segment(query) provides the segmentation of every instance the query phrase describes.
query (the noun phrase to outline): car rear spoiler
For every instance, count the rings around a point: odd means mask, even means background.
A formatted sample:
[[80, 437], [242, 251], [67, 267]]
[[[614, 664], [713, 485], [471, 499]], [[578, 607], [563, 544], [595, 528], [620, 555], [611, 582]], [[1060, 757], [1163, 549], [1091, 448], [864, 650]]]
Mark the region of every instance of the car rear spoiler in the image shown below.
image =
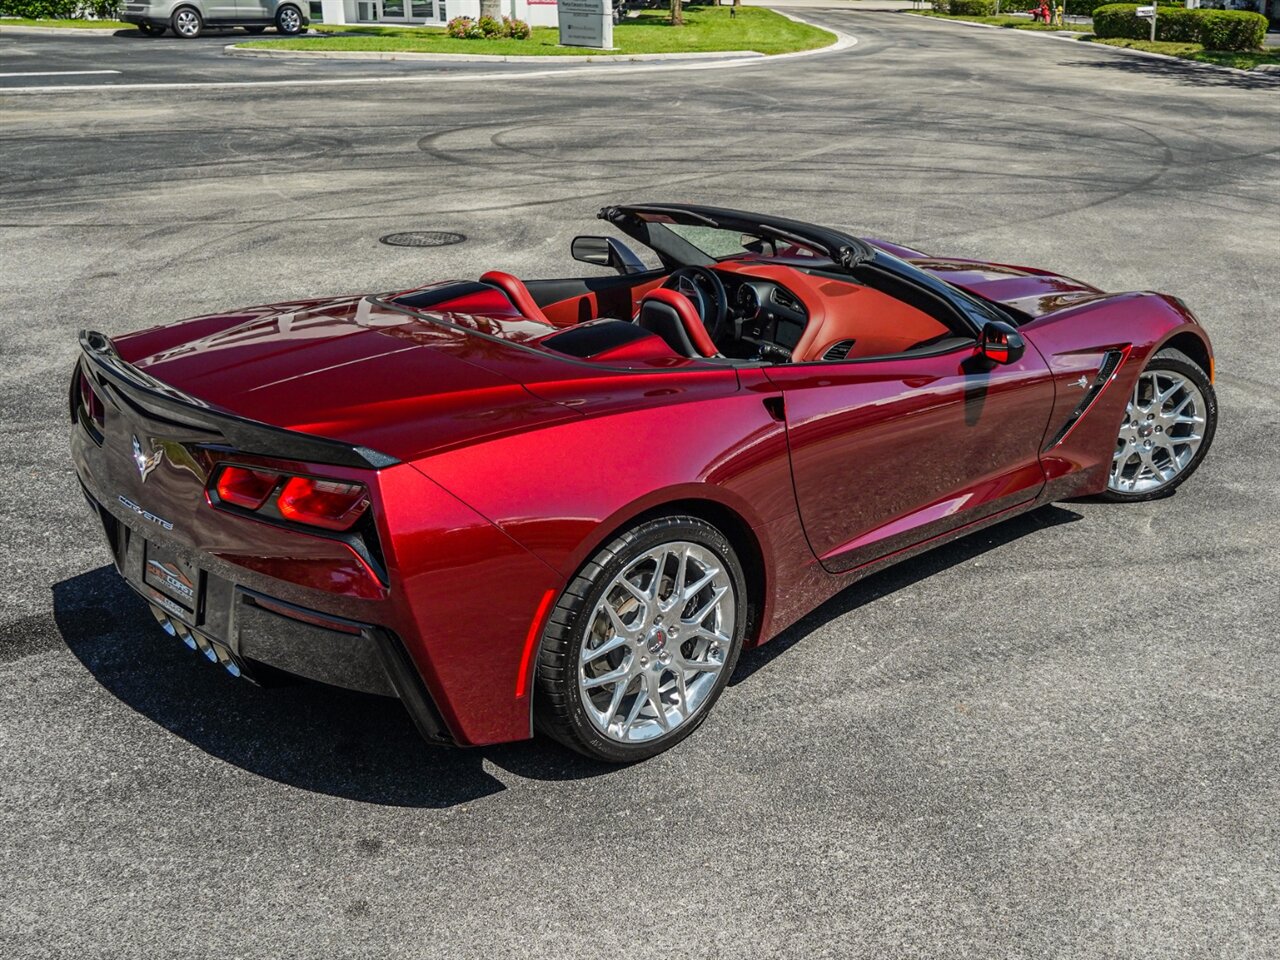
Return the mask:
[[302, 433], [244, 418], [210, 405], [154, 378], [123, 360], [108, 336], [95, 331], [81, 330], [79, 339], [87, 371], [91, 371], [95, 380], [107, 386], [119, 404], [150, 420], [171, 426], [196, 442], [228, 445], [243, 453], [338, 466], [379, 469], [397, 464], [400, 460], [378, 451], [333, 439]]

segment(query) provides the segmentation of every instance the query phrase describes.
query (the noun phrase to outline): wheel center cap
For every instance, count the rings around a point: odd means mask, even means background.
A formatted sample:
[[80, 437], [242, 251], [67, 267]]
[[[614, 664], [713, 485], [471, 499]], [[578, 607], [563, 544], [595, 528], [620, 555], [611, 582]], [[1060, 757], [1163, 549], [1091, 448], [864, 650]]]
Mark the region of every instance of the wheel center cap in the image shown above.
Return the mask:
[[658, 655], [664, 651], [667, 643], [667, 634], [660, 628], [656, 628], [650, 635], [647, 642], [647, 647], [651, 655]]
[[1144, 439], [1150, 437], [1153, 432], [1153, 425], [1150, 423], [1145, 423], [1139, 427], [1138, 432], [1139, 437]]

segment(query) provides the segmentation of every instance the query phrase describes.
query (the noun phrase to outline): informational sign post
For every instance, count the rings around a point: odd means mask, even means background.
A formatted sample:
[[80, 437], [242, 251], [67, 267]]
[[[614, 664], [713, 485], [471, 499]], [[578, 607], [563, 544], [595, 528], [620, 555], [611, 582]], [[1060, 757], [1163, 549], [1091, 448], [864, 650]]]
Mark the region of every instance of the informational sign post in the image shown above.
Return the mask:
[[613, 35], [612, 0], [558, 0], [559, 37], [561, 45], [613, 49]]

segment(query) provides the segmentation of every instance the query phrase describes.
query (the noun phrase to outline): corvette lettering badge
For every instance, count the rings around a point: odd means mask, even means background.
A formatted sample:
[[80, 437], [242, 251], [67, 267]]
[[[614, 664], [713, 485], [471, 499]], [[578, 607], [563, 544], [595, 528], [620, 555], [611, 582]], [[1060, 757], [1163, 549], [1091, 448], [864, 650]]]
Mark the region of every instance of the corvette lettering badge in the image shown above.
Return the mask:
[[118, 501], [122, 505], [144, 519], [157, 524], [168, 531], [173, 529], [172, 523], [145, 510], [135, 503], [122, 495], [118, 495]]
[[144, 453], [140, 442], [137, 436], [133, 434], [132, 441], [133, 459], [143, 482], [159, 462], [160, 452], [156, 451], [149, 456]]

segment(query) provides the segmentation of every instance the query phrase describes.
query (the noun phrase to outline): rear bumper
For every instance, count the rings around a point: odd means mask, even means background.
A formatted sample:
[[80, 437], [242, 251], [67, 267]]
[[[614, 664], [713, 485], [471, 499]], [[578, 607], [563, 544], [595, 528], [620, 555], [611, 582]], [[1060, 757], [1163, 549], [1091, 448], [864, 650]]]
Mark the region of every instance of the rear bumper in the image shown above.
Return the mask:
[[[160, 543], [134, 529], [121, 511], [111, 510], [81, 485], [86, 501], [101, 523], [118, 573], [147, 603], [163, 630], [233, 675], [261, 683], [270, 669], [344, 688], [401, 699], [423, 738], [438, 745], [455, 742], [401, 640], [385, 627], [344, 618], [288, 602], [250, 588], [208, 568], [198, 557], [169, 561], [169, 574], [149, 555]], [[156, 570], [170, 583], [161, 585]]]

